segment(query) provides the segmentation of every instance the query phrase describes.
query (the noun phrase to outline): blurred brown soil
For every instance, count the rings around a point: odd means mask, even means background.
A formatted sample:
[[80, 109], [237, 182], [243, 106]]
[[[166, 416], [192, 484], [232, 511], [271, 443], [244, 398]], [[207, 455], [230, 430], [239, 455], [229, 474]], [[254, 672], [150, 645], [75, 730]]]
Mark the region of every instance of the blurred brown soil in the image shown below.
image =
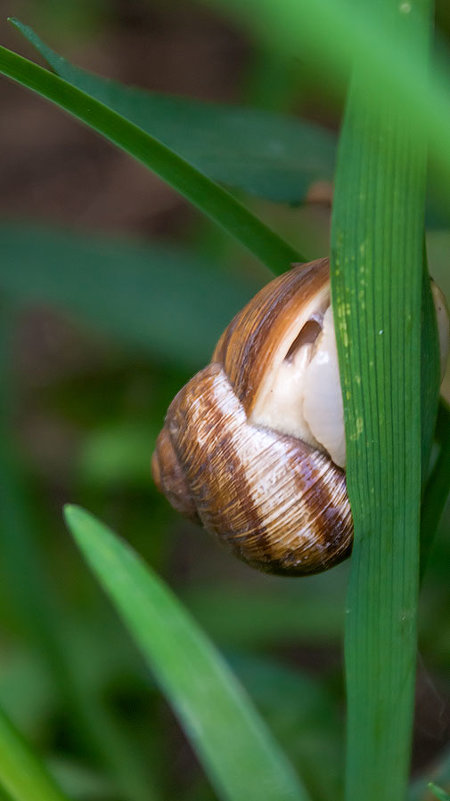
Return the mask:
[[[128, 232], [148, 236], [173, 236], [185, 222], [189, 213], [185, 202], [159, 179], [102, 139], [38, 97], [3, 78], [0, 82], [0, 104], [2, 111], [2, 124], [0, 128], [0, 212], [3, 217], [22, 218], [76, 226], [82, 229]], [[108, 16], [96, 30], [86, 33], [78, 40], [66, 30], [46, 35], [36, 2], [21, 0], [16, 15], [36, 28], [43, 40], [74, 63], [102, 75], [151, 90], [191, 96], [204, 100], [237, 101], [239, 79], [246, 57], [246, 47], [235, 33], [200, 7], [178, 2], [174, 7], [158, 4], [153, 10], [150, 2], [110, 2]], [[0, 26], [2, 43], [39, 62], [37, 54], [18, 33], [2, 19]]]

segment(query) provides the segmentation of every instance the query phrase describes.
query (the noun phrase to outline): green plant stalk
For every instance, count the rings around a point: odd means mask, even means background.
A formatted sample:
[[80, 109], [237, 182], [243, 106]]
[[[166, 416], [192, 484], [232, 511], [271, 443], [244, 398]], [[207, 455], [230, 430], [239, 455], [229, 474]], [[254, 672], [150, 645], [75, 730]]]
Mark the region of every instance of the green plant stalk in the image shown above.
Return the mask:
[[120, 790], [122, 796], [129, 801], [148, 801], [159, 796], [151, 786], [149, 776], [108, 710], [80, 679], [70, 657], [70, 648], [65, 635], [65, 617], [61, 599], [57, 597], [47, 575], [39, 549], [33, 536], [29, 508], [29, 500], [21, 471], [14, 454], [14, 445], [11, 435], [14, 399], [13, 401], [11, 366], [16, 313], [4, 304], [0, 308], [0, 459], [0, 551], [2, 566], [20, 622], [36, 645], [43, 659], [47, 661], [62, 700], [73, 721], [74, 728], [81, 737], [87, 750], [101, 762]]
[[254, 255], [276, 273], [284, 272], [292, 262], [302, 260], [300, 254], [265, 225], [228, 192], [209, 179], [156, 139], [97, 100], [50, 72], [4, 47], [0, 47], [0, 73], [14, 80], [51, 101], [105, 137], [158, 175], [216, 223], [220, 225]]
[[[339, 148], [332, 230], [332, 290], [346, 423], [347, 459], [347, 485], [354, 519], [355, 533], [347, 608], [345, 648], [348, 713], [347, 732], [346, 801], [403, 801], [406, 792], [412, 726], [415, 672], [417, 602], [419, 566], [419, 512], [421, 491], [420, 358], [426, 148], [400, 107], [388, 96], [375, 115], [365, 63], [357, 60], [349, 94]], [[425, 0], [411, 0], [411, 16], [404, 15], [395, 0], [382, 0], [377, 5], [378, 18], [388, 37], [395, 35], [399, 46], [414, 49], [417, 62], [424, 69], [428, 44], [430, 4]]]
[[69, 801], [53, 780], [43, 764], [29, 747], [0, 708], [0, 784], [14, 801]]

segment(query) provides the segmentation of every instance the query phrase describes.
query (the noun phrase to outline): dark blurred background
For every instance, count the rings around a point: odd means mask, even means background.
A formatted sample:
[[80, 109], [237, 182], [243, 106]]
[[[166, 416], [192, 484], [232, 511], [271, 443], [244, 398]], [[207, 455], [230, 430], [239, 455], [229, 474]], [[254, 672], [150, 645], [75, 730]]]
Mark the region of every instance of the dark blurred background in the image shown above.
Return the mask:
[[[101, 732], [89, 739], [90, 716], [83, 711], [86, 699], [110, 731], [121, 729], [148, 779], [148, 799], [214, 799], [168, 707], [156, 691], [134, 648], [79, 557], [62, 522], [61, 509], [65, 501], [82, 504], [127, 538], [168, 582], [231, 661], [295, 763], [312, 776], [326, 755], [329, 776], [311, 779], [315, 799], [333, 797], [340, 785], [343, 714], [342, 637], [348, 564], [318, 577], [300, 580], [266, 577], [238, 564], [200, 530], [182, 521], [155, 492], [148, 469], [152, 448], [169, 401], [189, 375], [181, 362], [179, 369], [109, 336], [48, 302], [12, 309], [0, 298], [4, 313], [2, 403], [6, 433], [15, 447], [4, 458], [5, 487], [11, 503], [2, 516], [3, 563], [0, 567], [0, 700], [75, 798], [124, 799], [98, 742]], [[35, 51], [5, 21], [11, 15], [32, 26], [45, 42], [78, 66], [150, 90], [223, 103], [247, 105], [301, 115], [337, 132], [340, 109], [301, 60], [284, 62], [249, 42], [233, 25], [200, 4], [172, 0], [13, 0], [1, 3], [0, 43], [39, 61]], [[255, 281], [268, 276], [155, 175], [35, 95], [1, 78], [0, 205], [2, 220], [59, 226], [81, 235], [100, 233], [113, 238], [178, 243]], [[425, 583], [422, 602], [414, 766], [415, 775], [439, 755], [448, 739], [448, 597], [446, 593], [449, 516], [447, 511]], [[310, 202], [294, 209], [253, 198], [244, 201], [311, 258], [327, 254], [332, 186], [311, 186]], [[429, 237], [430, 261], [440, 276], [448, 264], [448, 232], [434, 226]], [[450, 30], [450, 10], [445, 0], [438, 3], [438, 30], [444, 39]]]

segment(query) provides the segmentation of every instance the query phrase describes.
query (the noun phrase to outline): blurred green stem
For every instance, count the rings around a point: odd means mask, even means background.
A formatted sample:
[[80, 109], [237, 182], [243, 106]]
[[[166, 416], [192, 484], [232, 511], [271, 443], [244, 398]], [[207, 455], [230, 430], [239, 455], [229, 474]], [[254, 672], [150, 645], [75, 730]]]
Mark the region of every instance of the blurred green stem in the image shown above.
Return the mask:
[[1, 709], [0, 710], [0, 783], [14, 801], [68, 801], [66, 796], [62, 792], [48, 773], [44, 766], [31, 750]]
[[150, 777], [117, 725], [116, 721], [74, 669], [70, 656], [71, 644], [67, 641], [64, 608], [49, 580], [33, 530], [29, 508], [30, 504], [21, 470], [14, 452], [13, 430], [14, 410], [14, 378], [12, 371], [14, 349], [15, 315], [11, 308], [2, 303], [0, 309], [0, 473], [0, 552], [2, 565], [16, 609], [29, 637], [35, 642], [43, 659], [47, 661], [67, 714], [94, 756], [100, 760], [114, 779], [122, 797], [130, 801], [149, 801], [158, 797], [156, 791], [152, 792]]

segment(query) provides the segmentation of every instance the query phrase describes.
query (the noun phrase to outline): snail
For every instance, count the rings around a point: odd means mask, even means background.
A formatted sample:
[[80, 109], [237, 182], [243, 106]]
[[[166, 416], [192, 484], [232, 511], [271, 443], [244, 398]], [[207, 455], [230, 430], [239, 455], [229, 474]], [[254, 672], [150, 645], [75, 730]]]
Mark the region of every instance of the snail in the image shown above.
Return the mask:
[[[152, 470], [155, 483], [176, 510], [205, 527], [240, 559], [262, 571], [289, 576], [317, 573], [338, 564], [350, 554], [353, 537], [352, 516], [346, 490], [344, 418], [330, 292], [329, 261], [325, 258], [306, 264], [293, 265], [292, 269], [269, 283], [235, 316], [218, 341], [210, 364], [194, 376], [175, 397], [170, 406], [152, 458]], [[441, 333], [449, 324], [441, 291], [433, 289]], [[441, 344], [441, 357], [445, 358], [445, 345]], [[445, 343], [445, 329], [440, 341]]]

